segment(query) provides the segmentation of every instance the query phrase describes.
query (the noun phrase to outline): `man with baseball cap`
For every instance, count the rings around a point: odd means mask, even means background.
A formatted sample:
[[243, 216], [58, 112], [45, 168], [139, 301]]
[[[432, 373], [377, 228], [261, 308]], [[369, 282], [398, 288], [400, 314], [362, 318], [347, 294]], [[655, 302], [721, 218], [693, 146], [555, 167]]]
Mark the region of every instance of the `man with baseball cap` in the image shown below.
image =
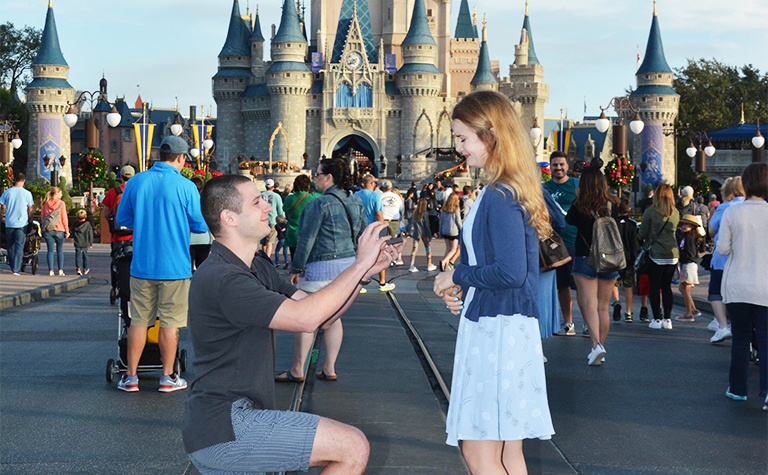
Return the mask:
[[[108, 190], [102, 202], [103, 212], [108, 220], [116, 215], [117, 208], [122, 197], [121, 196], [129, 179], [135, 175], [135, 169], [130, 165], [124, 165], [120, 170], [120, 177], [122, 184], [118, 187]], [[125, 242], [133, 239], [132, 234], [120, 235], [112, 233], [111, 236], [111, 248], [114, 249]]]
[[271, 257], [274, 246], [278, 243], [277, 233], [275, 226], [277, 216], [284, 216], [283, 205], [283, 201], [280, 195], [274, 191], [275, 183], [273, 179], [267, 179], [265, 182], [266, 191], [261, 193], [262, 197], [269, 203], [272, 208], [268, 215], [268, 222], [271, 230], [268, 236], [262, 239], [262, 248], [266, 255]]
[[187, 382], [174, 372], [180, 327], [186, 327], [189, 287], [192, 274], [189, 250], [190, 232], [205, 233], [208, 229], [200, 211], [200, 196], [195, 184], [180, 174], [188, 156], [188, 145], [184, 139], [170, 135], [162, 141], [158, 161], [149, 169], [133, 177], [125, 186], [114, 224], [134, 229], [134, 250], [131, 264], [130, 303], [132, 320], [127, 339], [127, 372], [118, 384], [120, 390], [134, 392], [139, 390], [137, 367], [146, 342], [148, 328], [154, 325], [156, 318], [160, 318], [160, 330], [158, 339], [163, 367], [159, 391], [171, 392], [187, 388]]

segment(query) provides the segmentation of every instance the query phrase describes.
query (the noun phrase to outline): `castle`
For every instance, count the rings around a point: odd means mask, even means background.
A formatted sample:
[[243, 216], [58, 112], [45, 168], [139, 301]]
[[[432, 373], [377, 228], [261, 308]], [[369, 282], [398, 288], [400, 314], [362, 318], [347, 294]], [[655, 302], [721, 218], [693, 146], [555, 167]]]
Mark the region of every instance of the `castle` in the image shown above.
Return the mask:
[[543, 123], [543, 107], [548, 98], [548, 86], [543, 83], [543, 68], [536, 58], [527, 10], [514, 65], [510, 65], [510, 76], [500, 80], [491, 61], [484, 28], [479, 38], [476, 17], [471, 17], [467, 0], [461, 1], [454, 37], [450, 36], [450, 0], [312, 0], [311, 22], [318, 30], [307, 37], [304, 19], [291, 0], [284, 0], [280, 24], [270, 43], [270, 61], [264, 62], [264, 41], [259, 14], [242, 16], [238, 0], [234, 1], [225, 43], [220, 53], [218, 71], [213, 77], [213, 95], [217, 104], [219, 169], [234, 171], [243, 158], [286, 161], [296, 167], [316, 168], [319, 158], [346, 154], [351, 150], [377, 164], [381, 157], [393, 164], [397, 156], [403, 158], [404, 172], [412, 179], [425, 178], [436, 171], [435, 161], [427, 158], [435, 149], [448, 150], [453, 146], [450, 112], [460, 96], [477, 89], [495, 89], [514, 99], [526, 125], [530, 127], [535, 116]]

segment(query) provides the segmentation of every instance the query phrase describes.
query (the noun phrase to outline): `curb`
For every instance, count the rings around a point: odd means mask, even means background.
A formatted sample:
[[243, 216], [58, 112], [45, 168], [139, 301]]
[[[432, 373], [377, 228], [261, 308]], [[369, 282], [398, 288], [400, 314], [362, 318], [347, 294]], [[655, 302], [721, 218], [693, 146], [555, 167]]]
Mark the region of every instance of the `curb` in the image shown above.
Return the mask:
[[[709, 313], [713, 313], [712, 307], [709, 301], [694, 297], [693, 300], [696, 308], [700, 311]], [[673, 292], [673, 301], [675, 305], [685, 306], [685, 302], [683, 297], [680, 293]]]
[[13, 307], [25, 305], [36, 301], [46, 299], [62, 293], [74, 290], [90, 284], [91, 276], [81, 276], [83, 277], [63, 283], [53, 284], [1, 298], [0, 299], [0, 310], [5, 310]]

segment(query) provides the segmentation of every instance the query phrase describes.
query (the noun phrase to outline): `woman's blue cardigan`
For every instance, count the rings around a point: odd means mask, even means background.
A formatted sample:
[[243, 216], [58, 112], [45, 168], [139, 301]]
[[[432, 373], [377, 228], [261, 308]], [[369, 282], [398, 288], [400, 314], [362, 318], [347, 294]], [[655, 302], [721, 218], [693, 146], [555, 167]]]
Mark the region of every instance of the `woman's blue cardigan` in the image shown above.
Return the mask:
[[470, 287], [476, 287], [475, 293], [464, 316], [472, 321], [478, 321], [479, 317], [490, 317], [519, 314], [529, 317], [540, 318], [537, 302], [539, 271], [539, 239], [534, 229], [527, 221], [527, 213], [514, 199], [510, 190], [494, 184], [488, 187], [478, 207], [472, 228], [472, 238], [477, 264], [470, 267], [463, 234], [461, 240], [461, 260], [453, 275], [453, 282], [462, 287], [465, 297]]

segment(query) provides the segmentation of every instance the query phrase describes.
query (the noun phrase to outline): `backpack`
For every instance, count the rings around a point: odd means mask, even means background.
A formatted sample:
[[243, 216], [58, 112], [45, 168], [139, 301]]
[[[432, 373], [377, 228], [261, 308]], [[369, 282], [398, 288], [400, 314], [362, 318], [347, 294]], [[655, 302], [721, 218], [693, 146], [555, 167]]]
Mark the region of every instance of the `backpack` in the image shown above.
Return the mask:
[[43, 231], [53, 231], [55, 227], [59, 221], [61, 208], [63, 205], [63, 200], [57, 209], [53, 211], [42, 220], [41, 227]]
[[114, 211], [107, 219], [108, 224], [110, 233], [119, 236], [129, 236], [133, 234], [132, 229], [122, 226], [116, 226], [115, 222], [115, 218], [122, 195], [123, 190], [119, 186], [114, 188], [117, 194], [114, 205]]
[[626, 267], [626, 260], [622, 242], [618, 227], [614, 218], [610, 216], [599, 217], [596, 213], [592, 212], [595, 219], [593, 226], [592, 243], [590, 249], [590, 253], [588, 261], [589, 266], [598, 274], [618, 271]]

